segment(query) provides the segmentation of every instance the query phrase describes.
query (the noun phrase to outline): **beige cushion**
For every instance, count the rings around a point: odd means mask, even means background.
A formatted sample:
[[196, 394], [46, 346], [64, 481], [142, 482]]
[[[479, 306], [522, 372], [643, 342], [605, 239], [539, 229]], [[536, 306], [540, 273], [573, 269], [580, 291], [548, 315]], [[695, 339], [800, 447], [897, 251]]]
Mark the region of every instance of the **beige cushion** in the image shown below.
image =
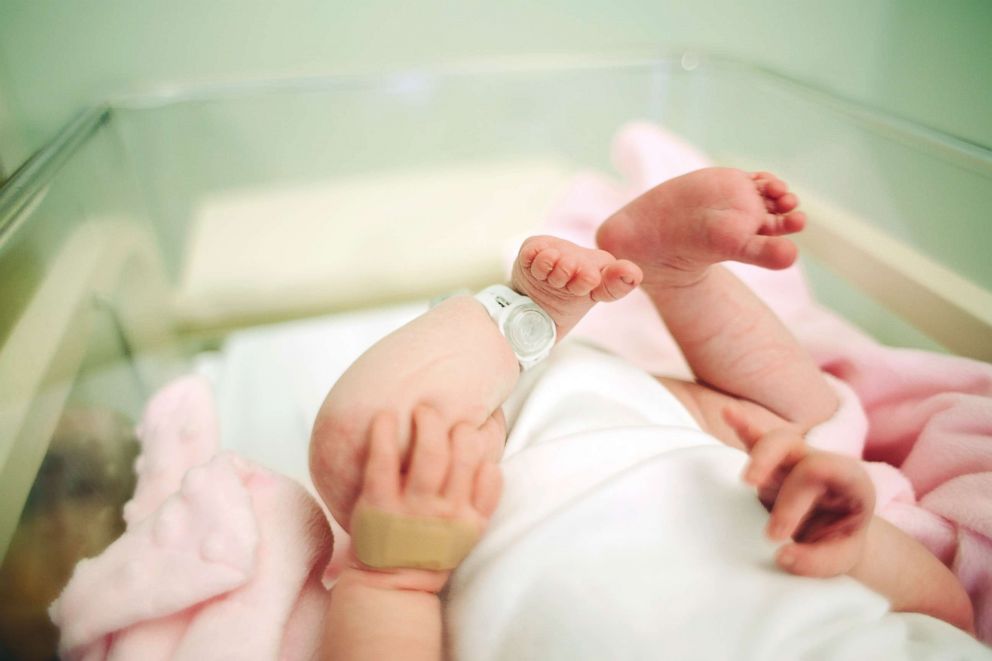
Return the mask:
[[525, 236], [537, 230], [571, 174], [560, 163], [544, 160], [518, 160], [356, 176], [317, 183], [220, 192], [206, 199], [194, 218], [177, 300], [179, 319], [188, 327], [218, 327], [430, 296], [463, 287], [475, 287], [504, 279], [508, 256]]

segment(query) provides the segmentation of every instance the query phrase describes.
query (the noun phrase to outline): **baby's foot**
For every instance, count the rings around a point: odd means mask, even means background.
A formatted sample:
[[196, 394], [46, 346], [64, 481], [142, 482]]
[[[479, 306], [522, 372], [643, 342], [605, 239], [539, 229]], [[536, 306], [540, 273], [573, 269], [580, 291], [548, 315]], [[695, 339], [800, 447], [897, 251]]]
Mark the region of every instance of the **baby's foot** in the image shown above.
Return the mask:
[[539, 236], [526, 239], [513, 266], [512, 285], [515, 290], [531, 298], [547, 312], [555, 322], [559, 339], [569, 332], [596, 302], [610, 302], [624, 297], [640, 283], [643, 275], [639, 267], [627, 260], [619, 260], [604, 250], [586, 249], [565, 240], [549, 236]]
[[766, 172], [751, 174], [728, 168], [706, 168], [666, 181], [633, 201], [605, 221], [596, 234], [598, 245], [616, 255], [633, 261], [643, 269], [645, 286], [683, 286], [692, 284], [702, 278], [708, 266], [721, 261], [733, 260], [775, 269], [785, 268], [793, 263], [797, 254], [796, 246], [783, 235], [799, 232], [805, 224], [804, 213], [796, 211], [798, 199], [781, 180]]

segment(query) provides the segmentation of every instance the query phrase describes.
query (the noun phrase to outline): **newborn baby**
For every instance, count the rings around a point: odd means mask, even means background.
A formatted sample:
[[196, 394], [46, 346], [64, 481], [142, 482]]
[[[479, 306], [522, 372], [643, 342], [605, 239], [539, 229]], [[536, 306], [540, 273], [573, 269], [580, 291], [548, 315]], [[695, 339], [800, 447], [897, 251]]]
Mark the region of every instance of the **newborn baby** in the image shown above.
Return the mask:
[[[848, 574], [888, 599], [893, 610], [927, 613], [971, 632], [972, 606], [953, 574], [917, 542], [872, 514], [875, 494], [857, 461], [808, 448], [802, 435], [834, 415], [839, 400], [812, 360], [768, 309], [718, 262], [730, 259], [777, 270], [793, 264], [797, 251], [787, 235], [801, 230], [805, 220], [787, 186], [771, 174], [710, 167], [660, 184], [607, 219], [596, 236], [602, 250], [588, 250], [554, 237], [533, 237], [524, 243], [513, 269], [512, 287], [548, 312], [561, 339], [595, 303], [618, 300], [640, 285], [649, 295], [693, 370], [695, 382], [658, 377], [704, 433], [751, 454], [743, 475], [769, 511], [766, 535], [781, 544], [775, 561], [785, 572], [818, 578]], [[452, 297], [376, 344], [347, 371], [330, 392], [315, 422], [311, 444], [311, 470], [316, 488], [337, 520], [351, 531], [355, 512], [367, 507], [394, 516], [458, 524], [479, 534], [497, 505], [500, 483], [497, 466], [508, 431], [502, 408], [521, 374], [517, 358], [483, 306], [470, 296]], [[374, 570], [353, 553], [333, 592], [327, 627], [327, 657], [440, 658], [442, 643], [439, 593], [450, 571], [396, 567]]]

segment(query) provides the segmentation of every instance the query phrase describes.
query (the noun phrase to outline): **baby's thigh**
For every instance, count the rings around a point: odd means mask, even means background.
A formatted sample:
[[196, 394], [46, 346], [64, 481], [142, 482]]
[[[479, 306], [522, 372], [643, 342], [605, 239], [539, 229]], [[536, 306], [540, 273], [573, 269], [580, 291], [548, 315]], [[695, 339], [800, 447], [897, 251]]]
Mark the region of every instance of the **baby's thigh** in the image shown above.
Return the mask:
[[309, 453], [310, 472], [315, 488], [334, 518], [346, 529], [350, 529], [350, 514], [360, 491], [365, 460], [367, 456], [369, 420], [351, 420], [337, 416], [322, 415], [322, 410], [315, 421], [310, 440]]
[[[402, 400], [388, 405], [378, 401], [366, 407], [355, 405], [355, 400], [349, 400], [347, 409], [342, 409], [332, 392], [316, 417], [310, 441], [310, 470], [314, 486], [333, 516], [346, 530], [350, 530], [350, 516], [361, 489], [368, 449], [371, 422], [376, 413], [389, 410], [396, 416], [400, 433], [397, 438], [400, 456], [405, 460], [410, 444], [411, 414], [413, 406], [409, 401]], [[482, 456], [487, 460], [497, 461], [502, 454], [507, 432], [505, 418], [502, 409], [498, 409], [479, 426], [477, 439], [483, 446]], [[454, 415], [442, 415], [446, 429], [464, 421]]]

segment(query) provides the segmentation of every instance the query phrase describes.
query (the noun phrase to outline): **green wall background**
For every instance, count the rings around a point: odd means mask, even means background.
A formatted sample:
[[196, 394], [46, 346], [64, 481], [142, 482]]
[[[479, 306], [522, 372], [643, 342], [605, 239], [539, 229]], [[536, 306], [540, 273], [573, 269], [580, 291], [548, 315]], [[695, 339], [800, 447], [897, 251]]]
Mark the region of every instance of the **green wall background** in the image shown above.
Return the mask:
[[345, 2], [325, 0], [0, 0], [0, 168], [9, 173], [83, 107], [118, 93], [187, 82], [224, 81], [334, 72], [372, 71], [459, 60], [537, 53], [591, 53], [630, 49], [687, 47], [742, 58], [987, 147], [992, 143], [992, 0], [859, 0], [749, 0], [544, 0], [430, 0]]

